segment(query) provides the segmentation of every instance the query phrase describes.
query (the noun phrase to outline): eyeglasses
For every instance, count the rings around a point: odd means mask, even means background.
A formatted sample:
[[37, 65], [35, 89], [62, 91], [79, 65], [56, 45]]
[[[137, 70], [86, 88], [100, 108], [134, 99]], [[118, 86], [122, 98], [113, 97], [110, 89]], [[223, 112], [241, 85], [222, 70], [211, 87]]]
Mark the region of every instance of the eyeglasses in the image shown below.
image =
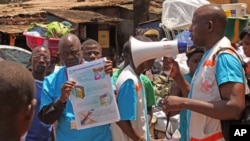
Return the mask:
[[93, 54], [96, 56], [100, 54], [100, 52], [96, 51], [88, 51], [83, 54], [88, 55], [89, 55], [89, 56]]
[[50, 61], [50, 57], [41, 55], [33, 55], [32, 58], [36, 60], [40, 60], [41, 58], [45, 61], [49, 62]]

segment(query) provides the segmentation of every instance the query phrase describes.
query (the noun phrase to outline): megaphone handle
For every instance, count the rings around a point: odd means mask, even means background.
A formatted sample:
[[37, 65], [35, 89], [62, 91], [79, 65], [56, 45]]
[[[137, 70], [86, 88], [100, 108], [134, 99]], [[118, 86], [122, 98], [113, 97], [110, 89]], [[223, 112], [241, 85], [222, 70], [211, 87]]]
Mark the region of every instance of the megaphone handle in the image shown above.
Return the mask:
[[164, 71], [165, 75], [169, 76], [171, 71], [171, 70], [167, 71]]
[[169, 76], [172, 70], [173, 64], [171, 64], [170, 68], [172, 68], [168, 71], [164, 71], [164, 73], [168, 76]]

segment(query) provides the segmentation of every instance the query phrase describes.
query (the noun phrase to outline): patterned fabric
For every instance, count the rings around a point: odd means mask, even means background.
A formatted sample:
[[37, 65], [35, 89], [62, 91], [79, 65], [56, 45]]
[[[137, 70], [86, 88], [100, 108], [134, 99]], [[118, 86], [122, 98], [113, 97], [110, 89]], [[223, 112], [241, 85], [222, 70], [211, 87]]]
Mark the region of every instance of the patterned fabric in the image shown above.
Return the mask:
[[167, 95], [169, 94], [171, 86], [172, 80], [173, 82], [172, 78], [169, 77], [164, 75], [158, 74], [154, 74], [154, 76], [153, 85], [155, 90], [155, 94], [158, 100], [158, 97], [162, 98]]

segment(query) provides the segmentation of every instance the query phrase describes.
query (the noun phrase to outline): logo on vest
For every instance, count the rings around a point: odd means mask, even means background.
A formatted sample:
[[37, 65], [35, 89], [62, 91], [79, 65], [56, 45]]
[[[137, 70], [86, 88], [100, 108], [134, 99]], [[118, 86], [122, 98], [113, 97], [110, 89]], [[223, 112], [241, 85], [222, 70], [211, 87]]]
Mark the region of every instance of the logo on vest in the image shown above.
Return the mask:
[[207, 78], [203, 80], [201, 86], [202, 90], [205, 92], [211, 92], [212, 88], [212, 80], [211, 80]]

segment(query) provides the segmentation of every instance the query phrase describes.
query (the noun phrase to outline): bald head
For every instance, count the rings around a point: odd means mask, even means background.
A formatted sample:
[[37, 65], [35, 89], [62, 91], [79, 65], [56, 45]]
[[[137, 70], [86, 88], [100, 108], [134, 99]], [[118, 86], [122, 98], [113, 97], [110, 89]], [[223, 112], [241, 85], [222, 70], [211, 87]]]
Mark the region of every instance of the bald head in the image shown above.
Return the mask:
[[65, 63], [66, 67], [69, 67], [80, 64], [82, 62], [82, 58], [81, 45], [79, 38], [75, 35], [70, 33], [70, 34], [65, 35], [60, 39], [59, 44], [59, 56], [60, 56], [63, 63], [64, 65]]
[[195, 11], [192, 19], [192, 23], [189, 29], [191, 35], [190, 35], [192, 40], [196, 46], [201, 46], [207, 48], [212, 48], [214, 45], [216, 43], [224, 37], [224, 33], [227, 22], [227, 18], [222, 8], [217, 5], [212, 4], [208, 4], [200, 7]]
[[81, 44], [79, 38], [75, 35], [70, 33], [70, 34], [65, 35], [60, 39], [59, 44], [59, 52], [64, 48], [71, 47], [75, 45], [79, 46], [80, 48]]
[[202, 6], [197, 9], [194, 14], [199, 20], [203, 20], [205, 22], [211, 22], [213, 24], [213, 28], [215, 29], [216, 34], [220, 34], [222, 37], [224, 34], [224, 33], [226, 26], [227, 22], [227, 18], [225, 13], [223, 9], [219, 6], [214, 4], [208, 4], [203, 6]]

